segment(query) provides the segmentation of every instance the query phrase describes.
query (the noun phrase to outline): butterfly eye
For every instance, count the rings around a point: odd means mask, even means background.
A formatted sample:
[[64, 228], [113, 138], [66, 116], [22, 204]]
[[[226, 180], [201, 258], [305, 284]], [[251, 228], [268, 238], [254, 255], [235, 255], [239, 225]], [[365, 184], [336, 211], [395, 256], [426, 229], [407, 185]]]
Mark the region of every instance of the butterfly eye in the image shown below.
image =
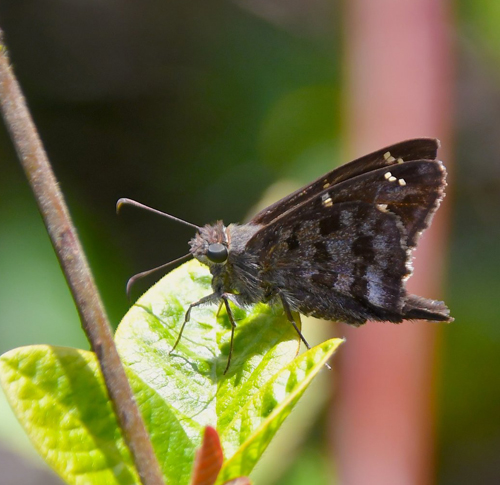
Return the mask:
[[209, 260], [215, 263], [223, 263], [227, 260], [228, 256], [228, 251], [226, 247], [222, 244], [218, 243], [214, 243], [209, 245], [206, 255]]

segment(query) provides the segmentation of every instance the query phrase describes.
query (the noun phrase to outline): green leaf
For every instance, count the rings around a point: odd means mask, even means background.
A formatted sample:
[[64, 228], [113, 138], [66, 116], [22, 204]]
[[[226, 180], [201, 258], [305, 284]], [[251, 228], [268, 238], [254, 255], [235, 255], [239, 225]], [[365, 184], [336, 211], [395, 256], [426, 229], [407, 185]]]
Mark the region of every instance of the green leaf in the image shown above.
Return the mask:
[[[115, 339], [166, 479], [169, 485], [189, 483], [195, 451], [200, 445], [203, 428], [210, 424], [219, 432], [226, 459], [220, 479], [228, 480], [249, 473], [277, 430], [315, 374], [320, 371], [339, 343], [339, 339], [326, 342], [294, 360], [299, 348], [298, 335], [279, 309], [257, 304], [249, 312], [233, 307], [237, 322], [231, 366], [225, 376], [231, 326], [224, 311], [217, 315], [217, 306], [194, 307], [178, 347], [170, 354], [189, 304], [210, 293], [211, 275], [206, 267], [192, 261], [171, 272], [147, 292], [129, 311], [118, 328]], [[0, 376], [10, 402], [38, 450], [51, 466], [69, 483], [139, 483], [119, 430], [93, 353], [71, 349], [36, 346], [18, 349], [7, 353], [0, 360]]]
[[128, 450], [122, 439], [98, 369], [98, 365], [93, 352], [41, 345], [19, 348], [6, 353], [0, 359], [0, 380], [12, 408], [38, 451], [55, 471], [69, 483], [78, 484], [131, 484], [138, 483], [138, 477], [132, 464]]
[[221, 441], [227, 445], [237, 446], [234, 454], [224, 464], [217, 483], [242, 475], [248, 475], [277, 431], [313, 378], [320, 370], [324, 369], [324, 365], [342, 341], [341, 339], [331, 339], [317, 346], [301, 355], [274, 376], [269, 382], [256, 392], [234, 416], [232, 421], [221, 433]]

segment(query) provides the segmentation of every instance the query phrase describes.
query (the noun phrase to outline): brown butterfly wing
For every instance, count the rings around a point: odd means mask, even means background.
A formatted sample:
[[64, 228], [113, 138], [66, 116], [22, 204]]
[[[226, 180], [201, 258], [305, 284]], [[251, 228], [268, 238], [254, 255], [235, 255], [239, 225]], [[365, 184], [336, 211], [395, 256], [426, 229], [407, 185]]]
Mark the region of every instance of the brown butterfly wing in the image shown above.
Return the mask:
[[430, 225], [432, 218], [444, 196], [444, 192], [446, 185], [446, 171], [444, 166], [440, 161], [414, 160], [365, 173], [354, 178], [340, 183], [325, 191], [320, 196], [325, 197], [327, 193], [333, 204], [341, 202], [357, 200], [373, 204], [380, 210], [384, 210], [397, 215], [404, 229], [402, 236], [407, 248], [414, 248], [421, 233]]
[[324, 191], [328, 187], [376, 169], [397, 164], [398, 158], [404, 161], [415, 160], [435, 160], [439, 146], [439, 140], [430, 138], [420, 138], [401, 142], [376, 151], [337, 168], [268, 207], [263, 210], [253, 217], [251, 223], [265, 225], [289, 210]]
[[363, 172], [327, 188], [284, 213], [262, 228], [247, 242], [246, 251], [257, 256], [262, 270], [261, 276], [270, 293], [277, 292], [284, 296], [291, 307], [299, 312], [333, 320], [341, 320], [354, 324], [361, 324], [368, 319], [398, 322], [406, 318], [426, 318], [432, 320], [450, 320], [449, 311], [443, 303], [407, 295], [404, 282], [410, 274], [410, 249], [414, 246], [419, 235], [428, 225], [443, 196], [446, 172], [439, 161], [415, 160]]

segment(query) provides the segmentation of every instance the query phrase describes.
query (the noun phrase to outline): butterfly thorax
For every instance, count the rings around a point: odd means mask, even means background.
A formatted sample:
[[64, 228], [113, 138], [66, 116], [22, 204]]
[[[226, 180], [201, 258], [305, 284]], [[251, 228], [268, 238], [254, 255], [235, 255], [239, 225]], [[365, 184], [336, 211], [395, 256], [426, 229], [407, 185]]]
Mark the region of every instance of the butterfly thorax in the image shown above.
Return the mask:
[[[191, 252], [196, 259], [208, 266], [213, 277], [212, 282], [213, 289], [215, 294], [230, 293], [239, 295], [238, 300], [243, 304], [250, 304], [265, 300], [264, 290], [261, 288], [259, 276], [260, 268], [257, 256], [245, 250], [247, 243], [262, 226], [250, 224], [241, 225], [231, 224], [226, 227], [220, 220], [214, 224], [204, 226], [190, 242]], [[226, 256], [225, 261], [217, 262], [219, 254], [221, 259]], [[212, 251], [215, 247], [219, 251], [214, 255]], [[228, 250], [224, 254], [224, 248]]]

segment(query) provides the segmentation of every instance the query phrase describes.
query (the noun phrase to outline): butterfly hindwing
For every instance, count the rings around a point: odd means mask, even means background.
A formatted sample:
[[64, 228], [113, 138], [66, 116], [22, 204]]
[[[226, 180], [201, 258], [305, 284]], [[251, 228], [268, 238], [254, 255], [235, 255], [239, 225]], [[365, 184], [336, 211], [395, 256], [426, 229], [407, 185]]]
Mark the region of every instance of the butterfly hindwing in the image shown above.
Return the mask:
[[247, 244], [247, 249], [259, 255], [263, 278], [273, 288], [281, 293], [293, 309], [304, 314], [332, 320], [340, 320], [353, 324], [360, 324], [370, 319], [398, 322], [402, 320], [401, 312], [406, 293], [402, 282], [409, 274], [407, 263], [407, 253], [401, 235], [402, 228], [397, 216], [377, 209], [375, 205], [364, 202], [343, 202], [332, 205], [328, 199], [319, 197], [302, 204], [285, 218], [262, 228]]

